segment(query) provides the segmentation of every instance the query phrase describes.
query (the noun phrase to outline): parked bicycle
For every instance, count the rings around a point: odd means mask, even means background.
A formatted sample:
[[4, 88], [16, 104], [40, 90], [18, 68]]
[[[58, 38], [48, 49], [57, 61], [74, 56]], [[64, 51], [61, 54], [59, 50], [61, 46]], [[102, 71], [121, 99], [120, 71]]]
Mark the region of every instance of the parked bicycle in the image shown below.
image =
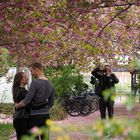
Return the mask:
[[81, 116], [89, 115], [91, 113], [96, 112], [94, 111], [98, 110], [99, 105], [98, 104], [99, 101], [98, 96], [97, 97], [94, 93], [93, 95], [90, 91], [90, 93], [83, 94], [82, 96], [75, 96], [69, 97], [65, 97], [63, 101], [63, 105], [67, 113], [72, 116], [76, 116], [83, 115]]
[[86, 96], [78, 96], [74, 97], [75, 100], [78, 104], [79, 105], [81, 106], [77, 108], [80, 108], [80, 114], [78, 115], [86, 116], [84, 115], [89, 115], [91, 112], [92, 107], [88, 100], [84, 97]]
[[72, 116], [79, 116], [81, 112], [81, 104], [72, 98], [70, 98], [66, 97], [66, 99], [65, 97], [62, 103], [62, 105], [65, 109], [68, 114]]
[[93, 113], [99, 109], [99, 97], [94, 93], [91, 92], [87, 93], [86, 97], [87, 101], [91, 104], [91, 113]]

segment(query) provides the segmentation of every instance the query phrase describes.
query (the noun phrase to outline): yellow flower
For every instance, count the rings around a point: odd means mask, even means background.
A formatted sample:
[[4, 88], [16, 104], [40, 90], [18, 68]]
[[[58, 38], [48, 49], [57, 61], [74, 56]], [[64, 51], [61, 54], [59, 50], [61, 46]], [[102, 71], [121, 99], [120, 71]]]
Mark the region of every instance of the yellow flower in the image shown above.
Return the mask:
[[65, 134], [64, 136], [64, 140], [70, 140], [70, 139], [69, 135]]
[[46, 125], [50, 126], [53, 125], [53, 121], [49, 119], [50, 120], [46, 120]]
[[63, 132], [63, 129], [61, 127], [57, 126], [51, 126], [50, 130], [53, 132]]
[[63, 135], [65, 136], [58, 136], [56, 140], [70, 140], [70, 137], [67, 135]]
[[64, 140], [62, 136], [58, 136], [56, 140]]

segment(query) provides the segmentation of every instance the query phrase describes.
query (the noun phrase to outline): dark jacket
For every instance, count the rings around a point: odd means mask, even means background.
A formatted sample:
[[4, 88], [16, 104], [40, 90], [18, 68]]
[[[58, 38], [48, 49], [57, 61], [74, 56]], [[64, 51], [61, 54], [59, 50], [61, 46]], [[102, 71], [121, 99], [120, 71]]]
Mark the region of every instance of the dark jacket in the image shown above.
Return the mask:
[[103, 96], [102, 93], [104, 90], [109, 89], [114, 87], [116, 83], [120, 82], [119, 81], [115, 74], [113, 73], [109, 76], [105, 75], [103, 70], [100, 70], [98, 66], [97, 68], [92, 71], [92, 75], [96, 77], [98, 79], [98, 83], [96, 87], [95, 88], [95, 93], [101, 97]]
[[[23, 107], [18, 109], [15, 108], [15, 112], [13, 116], [15, 118], [29, 118], [29, 108], [27, 107]], [[17, 92], [16, 99], [16, 103], [18, 103], [24, 99], [27, 93], [27, 90], [25, 88], [21, 87], [20, 86]]]

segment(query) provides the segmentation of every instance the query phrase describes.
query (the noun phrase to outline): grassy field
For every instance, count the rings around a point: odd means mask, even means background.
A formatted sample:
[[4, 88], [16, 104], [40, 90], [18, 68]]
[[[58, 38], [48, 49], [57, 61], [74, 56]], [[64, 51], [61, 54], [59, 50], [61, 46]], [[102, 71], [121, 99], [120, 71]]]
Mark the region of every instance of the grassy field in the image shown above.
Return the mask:
[[12, 133], [13, 135], [14, 129], [13, 127], [12, 124], [0, 124], [0, 140], [9, 140], [9, 137]]

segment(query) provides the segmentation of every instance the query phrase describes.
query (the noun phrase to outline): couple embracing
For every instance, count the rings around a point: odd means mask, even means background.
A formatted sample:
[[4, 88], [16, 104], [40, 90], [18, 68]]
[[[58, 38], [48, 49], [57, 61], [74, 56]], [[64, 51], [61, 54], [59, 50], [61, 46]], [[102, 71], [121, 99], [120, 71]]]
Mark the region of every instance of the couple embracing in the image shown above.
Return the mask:
[[[28, 91], [25, 88], [28, 82], [28, 78], [24, 72], [19, 72], [15, 75], [13, 85], [12, 91], [13, 93], [13, 98], [15, 105], [15, 112], [13, 118], [13, 125], [16, 131], [17, 136], [17, 140], [21, 140], [21, 137], [24, 135], [28, 135], [32, 127], [41, 127], [45, 126], [45, 123], [47, 119], [50, 119], [49, 111], [51, 107], [52, 107], [54, 103], [54, 99], [55, 91], [53, 86], [50, 81], [46, 78], [43, 71], [43, 67], [41, 63], [36, 62], [31, 65], [31, 71], [32, 75], [35, 79], [32, 82]], [[36, 138], [39, 139], [39, 138], [40, 137]]]

